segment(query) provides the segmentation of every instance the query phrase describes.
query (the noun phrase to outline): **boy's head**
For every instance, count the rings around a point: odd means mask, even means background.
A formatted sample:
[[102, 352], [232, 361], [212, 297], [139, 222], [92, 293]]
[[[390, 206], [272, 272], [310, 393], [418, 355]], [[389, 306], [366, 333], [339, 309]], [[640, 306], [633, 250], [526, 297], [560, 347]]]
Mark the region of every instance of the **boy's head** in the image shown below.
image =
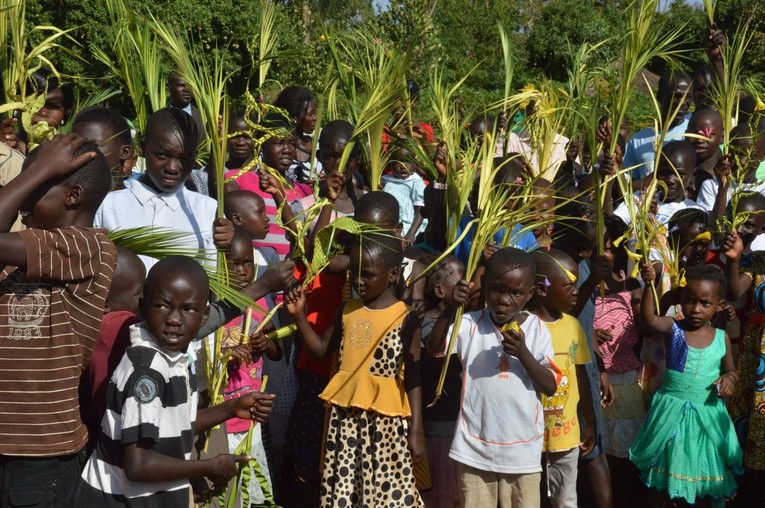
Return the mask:
[[[758, 192], [744, 193], [738, 200], [737, 211], [737, 215], [742, 213], [745, 219], [739, 226], [737, 230], [738, 234], [741, 238], [745, 248], [748, 248], [757, 236], [765, 231], [765, 197]], [[731, 219], [731, 209], [726, 211]]]
[[480, 115], [472, 120], [469, 126], [469, 132], [476, 140], [477, 146], [481, 148], [486, 132], [494, 132], [496, 121], [495, 117], [487, 115]]
[[[463, 278], [465, 269], [463, 264], [459, 259], [452, 255], [447, 255], [436, 265], [426, 277], [425, 294], [426, 299], [434, 304], [441, 301], [450, 299], [455, 285]], [[423, 257], [422, 262], [425, 266], [429, 266], [437, 260], [439, 256], [436, 253]]]
[[269, 133], [269, 137], [261, 144], [261, 158], [264, 164], [275, 169], [282, 174], [286, 173], [296, 158], [296, 143], [291, 122], [282, 115], [273, 113], [266, 116], [261, 125], [264, 131]]
[[693, 71], [691, 76], [692, 80], [692, 96], [696, 111], [705, 110], [714, 108], [714, 101], [712, 95], [712, 89], [714, 81], [713, 69], [709, 66], [702, 66], [697, 68]]
[[691, 90], [692, 79], [687, 73], [672, 69], [667, 71], [661, 76], [658, 86], [658, 100], [660, 104], [662, 119], [666, 119], [670, 115], [678, 109], [677, 114], [674, 119], [673, 125], [680, 124], [689, 109], [692, 97]]
[[355, 207], [354, 215], [354, 219], [359, 222], [377, 225], [383, 228], [387, 229], [400, 231], [402, 227], [399, 216], [400, 212], [398, 200], [390, 194], [383, 191], [375, 191], [364, 194], [358, 201]]
[[554, 249], [548, 251], [538, 250], [533, 253], [537, 277], [535, 299], [550, 311], [558, 313], [567, 313], [576, 305], [578, 296], [577, 280], [579, 271], [578, 266], [571, 257], [562, 251]]
[[[88, 227], [92, 227], [93, 219], [98, 208], [112, 186], [111, 174], [105, 158], [94, 143], [88, 141], [74, 153], [80, 155], [87, 152], [95, 152], [97, 156], [68, 176], [50, 179], [31, 193], [21, 205], [22, 221], [28, 228], [51, 229], [69, 227], [74, 225]], [[22, 166], [22, 171], [37, 159], [39, 151], [36, 149], [29, 153]]]
[[703, 264], [708, 254], [711, 242], [711, 235], [708, 230], [709, 216], [704, 210], [693, 208], [686, 208], [675, 213], [670, 219], [667, 225], [669, 234], [668, 238], [670, 247], [677, 250], [679, 257], [679, 265], [683, 268]]
[[274, 101], [273, 105], [283, 109], [288, 113], [295, 127], [298, 134], [308, 133], [309, 134], [314, 132], [316, 128], [317, 116], [317, 104], [311, 91], [307, 88], [299, 86], [288, 86], [281, 91]]
[[172, 71], [168, 76], [166, 85], [168, 93], [170, 97], [170, 104], [176, 108], [186, 108], [191, 103], [192, 99], [191, 91], [187, 85], [186, 81], [176, 72]]
[[128, 311], [134, 314], [139, 314], [139, 302], [142, 294], [146, 272], [145, 266], [137, 254], [127, 249], [117, 246], [117, 261], [115, 271], [106, 301], [105, 312]]
[[[626, 257], [626, 241], [624, 241], [624, 237], [628, 230], [628, 227], [622, 219], [615, 215], [606, 215], [604, 218], [605, 233], [604, 244], [604, 254], [608, 260], [610, 265], [613, 266], [615, 261]], [[617, 247], [615, 243], [620, 239], [622, 240]]]
[[262, 240], [267, 236], [269, 229], [269, 218], [266, 212], [266, 206], [262, 197], [248, 190], [240, 190], [229, 192], [224, 194], [224, 215], [237, 227], [241, 228], [254, 239]]
[[146, 327], [162, 348], [174, 352], [185, 351], [190, 342], [194, 340], [208, 316], [209, 282], [208, 277], [201, 265], [191, 258], [182, 256], [171, 256], [160, 261], [152, 267], [145, 282], [143, 296], [139, 302], [140, 315], [146, 323]]
[[27, 88], [27, 94], [45, 94], [45, 103], [32, 115], [31, 124], [35, 124], [43, 122], [48, 124], [50, 128], [58, 129], [70, 118], [74, 104], [73, 86], [69, 83], [62, 83], [57, 75], [47, 68], [42, 67], [31, 73]]
[[126, 120], [116, 111], [100, 106], [94, 106], [81, 111], [76, 116], [73, 122], [72, 131], [91, 141], [96, 144], [105, 157], [113, 176], [115, 187], [122, 188], [124, 179], [129, 176], [130, 168], [125, 162], [134, 158], [134, 152], [130, 128]]
[[482, 293], [492, 320], [498, 326], [504, 325], [513, 319], [525, 306], [534, 293], [534, 288], [536, 268], [532, 255], [520, 249], [508, 247], [497, 250], [486, 263], [485, 271], [481, 279]]
[[157, 111], [150, 116], [147, 122], [143, 144], [143, 153], [146, 160], [146, 176], [142, 181], [160, 193], [174, 192], [183, 185], [190, 174], [196, 161], [197, 149], [197, 127], [192, 117], [179, 108], [164, 108]]
[[251, 133], [252, 128], [248, 124], [245, 117], [246, 112], [237, 108], [229, 118], [228, 131], [229, 135], [233, 135], [227, 141], [227, 150], [229, 158], [229, 162], [236, 166], [242, 166], [254, 158], [254, 142]]
[[716, 111], [709, 109], [697, 110], [692, 116], [689, 122], [686, 132], [700, 135], [711, 139], [708, 141], [696, 138], [689, 138], [688, 141], [694, 146], [697, 156], [697, 163], [704, 161], [719, 153], [719, 147], [723, 140], [723, 121], [721, 115]]
[[657, 170], [656, 178], [664, 183], [667, 187], [667, 191], [664, 202], [680, 202], [684, 200], [695, 170], [696, 164], [696, 151], [693, 145], [685, 141], [670, 141], [661, 148], [660, 158]]
[[[334, 120], [323, 126], [320, 133], [319, 140], [318, 157], [326, 174], [330, 174], [337, 170], [341, 158], [348, 141], [352, 138], [353, 132], [353, 125], [344, 120]], [[355, 146], [353, 155], [360, 155], [360, 150], [358, 146]]]
[[229, 250], [226, 254], [227, 267], [231, 284], [240, 289], [244, 288], [254, 280], [255, 274], [255, 267], [254, 252], [252, 244], [252, 238], [243, 228], [236, 228], [234, 236]]
[[403, 250], [400, 239], [392, 234], [378, 233], [360, 235], [350, 254], [350, 272], [351, 282], [359, 297], [365, 301], [375, 299], [395, 284], [399, 278], [401, 264], [403, 260]]
[[533, 220], [539, 222], [539, 225], [531, 231], [537, 239], [546, 237], [550, 240], [554, 230], [555, 210], [555, 191], [552, 181], [539, 177], [534, 180], [533, 187]]

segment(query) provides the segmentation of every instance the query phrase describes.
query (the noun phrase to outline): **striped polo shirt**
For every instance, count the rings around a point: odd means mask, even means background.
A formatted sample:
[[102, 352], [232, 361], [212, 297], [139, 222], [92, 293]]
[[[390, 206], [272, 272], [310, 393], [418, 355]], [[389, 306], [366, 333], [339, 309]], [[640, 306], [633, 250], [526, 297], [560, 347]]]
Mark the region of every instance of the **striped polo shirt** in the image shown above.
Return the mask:
[[164, 351], [147, 329], [144, 322], [131, 326], [131, 343], [111, 379], [107, 392], [106, 412], [103, 418], [97, 445], [89, 459], [82, 474], [82, 481], [78, 490], [77, 506], [123, 506], [127, 504], [134, 507], [165, 506], [189, 506], [189, 482], [188, 478], [163, 482], [134, 482], [126, 478], [123, 466], [123, 445], [140, 442], [148, 444], [151, 451], [182, 460], [189, 460], [192, 451], [198, 399], [197, 387], [193, 367], [185, 353]]

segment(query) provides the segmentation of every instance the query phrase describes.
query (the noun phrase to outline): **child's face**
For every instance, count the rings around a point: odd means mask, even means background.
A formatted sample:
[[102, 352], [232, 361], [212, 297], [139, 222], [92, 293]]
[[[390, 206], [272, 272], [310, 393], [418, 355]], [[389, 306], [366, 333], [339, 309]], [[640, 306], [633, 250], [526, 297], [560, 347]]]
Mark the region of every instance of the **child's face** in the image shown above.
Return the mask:
[[296, 124], [298, 130], [304, 133], [309, 134], [313, 133], [316, 129], [317, 115], [317, 103], [312, 99], [308, 104], [301, 118], [298, 118]]
[[36, 229], [50, 229], [69, 226], [61, 221], [65, 218], [66, 204], [69, 198], [69, 188], [61, 184], [55, 185], [55, 182], [48, 181], [36, 189], [25, 199], [20, 208], [22, 222], [27, 228]]
[[687, 130], [688, 133], [696, 134], [710, 138], [710, 141], [694, 138], [688, 138], [688, 141], [694, 146], [697, 156], [697, 162], [707, 160], [718, 152], [720, 144], [722, 141], [722, 125], [718, 116], [710, 115], [694, 115], [690, 121]]
[[551, 195], [546, 197], [542, 197], [535, 206], [536, 217], [542, 221], [544, 221], [543, 225], [533, 229], [532, 232], [538, 238], [545, 234], [552, 235], [554, 226], [555, 212], [555, 200]]
[[201, 288], [188, 278], [177, 274], [171, 274], [154, 280], [153, 287], [145, 287], [144, 296], [140, 302], [141, 316], [145, 321], [148, 330], [164, 349], [171, 351], [184, 351], [190, 342], [194, 340], [200, 328], [206, 319], [208, 314], [207, 300], [209, 292], [207, 288]]
[[263, 162], [283, 174], [289, 169], [296, 157], [296, 146], [294, 137], [290, 135], [289, 136], [278, 138], [271, 138], [264, 142], [262, 148], [262, 152]]
[[704, 264], [709, 251], [711, 240], [699, 238], [700, 235], [708, 230], [703, 224], [697, 223], [693, 223], [685, 227], [681, 226], [679, 238], [681, 251], [680, 252], [680, 260], [679, 265], [684, 268]]
[[339, 137], [333, 137], [322, 141], [320, 148], [318, 152], [318, 156], [325, 174], [330, 174], [336, 171], [344, 150], [347, 144], [347, 139]]
[[546, 307], [552, 310], [560, 312], [567, 313], [576, 305], [578, 297], [578, 292], [577, 281], [579, 273], [578, 266], [571, 260], [563, 260], [560, 264], [574, 276], [574, 281], [557, 265], [546, 274], [547, 280], [541, 284], [546, 286], [543, 297], [540, 299]]
[[65, 99], [63, 91], [59, 88], [48, 90], [43, 106], [32, 116], [31, 123], [34, 124], [42, 122], [48, 123], [49, 127], [57, 129], [61, 127], [65, 117]]
[[177, 131], [162, 131], [155, 134], [152, 138], [145, 141], [144, 148], [144, 155], [146, 159], [146, 173], [152, 186], [160, 193], [173, 192], [182, 186], [192, 171], [195, 161], [193, 156], [183, 149], [182, 139]]
[[685, 191], [689, 184], [695, 168], [692, 166], [691, 161], [688, 161], [683, 153], [676, 152], [667, 154], [667, 156], [662, 156], [657, 171], [657, 178], [667, 186], [667, 194], [664, 202], [681, 202], [685, 197]]
[[719, 287], [716, 282], [704, 280], [695, 280], [688, 282], [682, 295], [681, 300], [681, 306], [684, 319], [688, 321], [694, 328], [698, 328], [707, 324], [721, 308], [722, 301], [719, 294]]
[[103, 153], [113, 176], [121, 180], [130, 173], [125, 171], [124, 164], [125, 160], [129, 158], [131, 150], [131, 146], [121, 146], [117, 138], [118, 133], [113, 132], [102, 124], [101, 123], [79, 123], [75, 124], [72, 130], [76, 133], [98, 145], [99, 150]]
[[534, 290], [534, 275], [528, 267], [523, 269], [506, 270], [499, 274], [487, 272], [483, 275], [482, 285], [484, 296], [492, 321], [499, 326], [506, 324], [514, 318], [524, 307], [533, 294]]
[[439, 282], [433, 288], [435, 295], [441, 300], [450, 300], [452, 296], [455, 285], [464, 277], [464, 268], [461, 263], [451, 262], [443, 268], [446, 272]]
[[236, 211], [231, 215], [231, 219], [234, 225], [242, 228], [254, 239], [263, 239], [268, 235], [270, 219], [266, 213], [266, 207], [264, 201], [257, 196], [252, 199], [248, 199], [242, 209]]
[[255, 274], [254, 253], [252, 245], [250, 242], [244, 239], [236, 239], [232, 244], [229, 251], [226, 255], [227, 267], [229, 274], [230, 282], [236, 287], [240, 289], [245, 287], [253, 281]]
[[397, 178], [403, 179], [408, 177], [414, 172], [414, 165], [411, 161], [410, 163], [411, 155], [408, 151], [398, 149], [391, 154], [391, 158], [388, 167]]
[[240, 132], [243, 133], [229, 138], [227, 142], [227, 149], [230, 157], [240, 162], [249, 161], [254, 155], [254, 145], [253, 140], [249, 132], [251, 130], [243, 118], [233, 118], [229, 124], [229, 134]]
[[752, 209], [755, 207], [746, 207], [741, 210], [744, 213], [748, 214], [746, 221], [740, 225], [737, 231], [745, 247], [749, 247], [755, 238], [765, 230], [765, 211]]
[[350, 268], [351, 282], [352, 286], [360, 298], [365, 302], [374, 300], [384, 293], [390, 287], [395, 283], [398, 277], [398, 268], [391, 269], [387, 269], [380, 264], [374, 262], [367, 249], [361, 249], [357, 243], [351, 251], [350, 256]]

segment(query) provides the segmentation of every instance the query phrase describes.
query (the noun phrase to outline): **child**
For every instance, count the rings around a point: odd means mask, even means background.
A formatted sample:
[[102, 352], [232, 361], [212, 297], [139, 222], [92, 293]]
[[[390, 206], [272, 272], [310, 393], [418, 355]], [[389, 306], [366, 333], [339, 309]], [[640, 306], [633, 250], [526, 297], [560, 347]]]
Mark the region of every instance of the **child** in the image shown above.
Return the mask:
[[423, 506], [415, 485], [412, 465], [421, 461], [425, 452], [421, 413], [420, 367], [419, 363], [421, 334], [417, 315], [393, 295], [403, 257], [400, 239], [392, 235], [372, 234], [363, 236], [351, 251], [351, 281], [359, 297], [343, 305], [336, 314], [334, 323], [319, 337], [305, 317], [305, 295], [299, 286], [285, 298], [288, 310], [295, 320], [304, 345], [319, 359], [338, 347], [339, 353], [339, 371], [334, 375], [321, 396], [331, 407], [324, 459], [321, 506]]
[[72, 127], [72, 131], [97, 144], [104, 155], [111, 171], [114, 184], [113, 190], [119, 190], [124, 188], [126, 178], [130, 176], [134, 157], [133, 143], [130, 128], [127, 122], [120, 114], [113, 110], [104, 107], [94, 106], [81, 111], [75, 116]]
[[[248, 345], [242, 345], [244, 316], [240, 315], [226, 324], [223, 339], [223, 346], [232, 349], [234, 358], [229, 362], [227, 383], [224, 389], [224, 398], [227, 400], [236, 398], [246, 393], [262, 391], [264, 370], [264, 356], [273, 361], [279, 361], [283, 355], [281, 347], [275, 342], [266, 338], [262, 333], [252, 337]], [[226, 256], [230, 279], [233, 286], [241, 289], [251, 283], [255, 275], [255, 268], [251, 236], [242, 229], [238, 229], [232, 241], [231, 248]], [[270, 472], [273, 466], [267, 455], [264, 443], [264, 434], [268, 430], [255, 423], [251, 448], [247, 453], [256, 459], [268, 483], [268, 490], [273, 493], [273, 482]], [[233, 418], [226, 421], [229, 453], [233, 453], [246, 437], [250, 427], [249, 419]], [[256, 504], [265, 502], [263, 490], [254, 473], [251, 471], [249, 484], [241, 487], [247, 489], [249, 502]], [[255, 309], [252, 314], [251, 327], [247, 334], [252, 333], [265, 316]], [[265, 309], [268, 304], [262, 299], [256, 302]]]
[[696, 168], [694, 173], [692, 198], [696, 198], [703, 182], [714, 177], [714, 169], [722, 155], [720, 145], [723, 141], [723, 120], [719, 113], [711, 109], [702, 109], [697, 111], [692, 115], [686, 132], [706, 137], [710, 139], [689, 138], [689, 142], [694, 146], [697, 156]]
[[397, 147], [392, 150], [388, 167], [392, 173], [383, 176], [383, 190], [397, 198], [400, 208], [400, 221], [403, 225], [404, 237], [409, 244], [413, 243], [418, 234], [422, 232], [427, 225], [422, 215], [422, 209], [424, 205], [424, 196], [425, 184], [422, 178], [414, 170], [414, 164], [411, 160], [413, 155], [406, 149], [402, 147]]
[[[656, 220], [661, 224], [665, 224], [673, 214], [684, 208], [697, 206], [694, 201], [686, 197], [686, 190], [690, 188], [697, 159], [695, 147], [686, 141], [670, 141], [663, 146], [660, 153], [660, 159], [657, 171], [656, 178], [666, 185], [666, 194], [662, 196], [664, 189], [657, 190], [658, 208], [656, 214]], [[622, 203], [615, 209], [614, 214], [621, 218], [625, 223], [629, 223], [630, 219], [626, 204]], [[636, 191], [634, 199], [641, 199], [642, 191]]]
[[[546, 465], [547, 491], [553, 507], [577, 508], [577, 469], [580, 452], [585, 455], [594, 447], [595, 429], [595, 419], [588, 376], [584, 366], [592, 360], [584, 332], [577, 319], [568, 314], [576, 303], [578, 292], [577, 286], [578, 266], [567, 254], [555, 249], [548, 251], [535, 251], [533, 255], [537, 271], [536, 293], [531, 302], [530, 311], [544, 322], [552, 337], [556, 365], [561, 369], [561, 381], [554, 395], [542, 397], [545, 418], [544, 461]], [[582, 408], [585, 419], [585, 427], [580, 426], [577, 414], [578, 405]]]
[[[273, 248], [282, 259], [290, 253], [290, 243], [285, 230], [279, 224], [277, 220], [278, 209], [283, 202], [291, 203], [312, 193], [312, 188], [304, 184], [289, 179], [293, 189], [283, 189], [276, 179], [260, 166], [265, 165], [285, 177], [295, 157], [295, 140], [285, 119], [280, 116], [268, 115], [263, 122], [263, 127], [275, 131], [261, 146], [260, 161], [263, 163], [243, 172], [246, 167], [236, 170], [231, 170], [225, 173], [226, 182], [224, 186], [225, 193], [237, 190], [248, 190], [261, 196], [266, 204], [266, 212], [270, 220], [269, 235], [264, 239], [256, 242], [257, 246]], [[284, 224], [288, 223], [292, 214], [289, 206], [284, 206], [282, 211]]]
[[[758, 506], [765, 502], [765, 493], [762, 488], [765, 477], [765, 417], [762, 410], [765, 405], [765, 394], [762, 381], [765, 356], [765, 307], [763, 303], [762, 290], [765, 279], [765, 251], [751, 251], [751, 234], [740, 235], [737, 231], [728, 234], [722, 246], [722, 252], [727, 261], [728, 300], [736, 300], [750, 294], [749, 313], [742, 339], [741, 354], [738, 364], [739, 381], [731, 401], [731, 414], [740, 430], [742, 441], [746, 443], [744, 461], [746, 472], [742, 486], [742, 506]], [[762, 216], [762, 208], [754, 209], [746, 208]]]
[[[442, 397], [431, 407], [423, 407], [423, 416], [428, 462], [432, 480], [432, 488], [421, 493], [423, 500], [428, 508], [452, 508], [459, 503], [459, 479], [456, 462], [449, 458], [449, 451], [454, 435], [454, 430], [459, 413], [462, 369], [458, 359], [452, 358], [448, 368]], [[436, 265], [426, 277], [424, 314], [422, 318], [422, 338], [423, 350], [421, 358], [424, 403], [428, 404], [435, 396], [436, 384], [443, 366], [444, 358], [436, 358], [426, 354], [427, 340], [438, 317], [445, 309], [456, 284], [464, 277], [464, 265], [454, 256], [448, 255]], [[423, 265], [429, 266], [438, 259], [438, 254], [430, 254], [423, 259]]]
[[[25, 159], [24, 171], [0, 189], [0, 254], [2, 289], [0, 300], [0, 419], [0, 457], [3, 480], [0, 486], [0, 499], [4, 504], [10, 498], [23, 505], [74, 506], [74, 494], [88, 436], [82, 421], [78, 400], [79, 379], [97, 338], [105, 301], [115, 267], [116, 248], [103, 232], [92, 228], [93, 215], [111, 186], [111, 179], [106, 161], [95, 145], [74, 134], [45, 141]], [[17, 233], [7, 233], [19, 210], [28, 229]]]
[[[299, 86], [289, 86], [280, 91], [272, 105], [281, 108], [287, 112], [294, 127], [295, 145], [296, 150], [294, 161], [286, 173], [287, 177], [294, 181], [305, 183], [310, 179], [312, 147], [313, 141], [311, 137], [316, 129], [317, 117], [317, 104], [311, 91], [307, 88]], [[321, 165], [313, 169], [317, 174], [321, 174]]]
[[172, 256], [158, 262], [149, 272], [139, 306], [140, 313], [145, 322], [131, 327], [131, 346], [126, 351], [109, 384], [107, 406], [97, 447], [86, 464], [77, 493], [77, 506], [106, 506], [126, 504], [133, 506], [189, 506], [189, 477], [205, 476], [217, 484], [226, 482], [237, 473], [238, 464], [248, 462], [249, 456], [220, 455], [208, 460], [190, 461], [194, 434], [202, 432], [233, 417], [266, 421], [274, 396], [253, 392], [209, 408], [197, 410], [198, 395], [193, 365], [185, 352], [208, 315], [209, 282], [203, 268], [189, 257]]
[[[189, 234], [178, 240], [177, 246], [201, 251], [213, 262], [215, 248], [227, 250], [233, 235], [233, 226], [227, 219], [216, 219], [217, 203], [212, 199], [184, 188], [184, 183], [192, 170], [196, 157], [196, 127], [191, 117], [182, 110], [175, 108], [164, 108], [152, 114], [147, 123], [143, 148], [147, 168], [145, 173], [128, 188], [110, 193], [96, 214], [95, 225], [110, 230], [154, 226]], [[140, 256], [148, 270], [157, 261], [153, 258]]]
[[[680, 320], [656, 315], [654, 301], [648, 283], [644, 288], [641, 312], [646, 325], [653, 331], [664, 334], [667, 353], [667, 369], [663, 386], [654, 396], [646, 421], [630, 450], [630, 459], [640, 470], [642, 479], [651, 490], [651, 506], [663, 507], [668, 500], [681, 498], [690, 505], [706, 498], [715, 506], [724, 506], [725, 502], [736, 490], [735, 476], [742, 473], [742, 452], [722, 398], [732, 395], [737, 379], [728, 338], [723, 330], [713, 328], [709, 323], [721, 308], [726, 288], [726, 280], [721, 269], [713, 264], [691, 267], [686, 275], [687, 283], [681, 305], [684, 318]], [[647, 283], [656, 280], [653, 266], [645, 265], [640, 272]]]
[[638, 321], [640, 300], [640, 285], [636, 279], [626, 277], [627, 263], [627, 253], [623, 242], [618, 246], [613, 244], [627, 232], [627, 226], [617, 217], [613, 216], [606, 223], [604, 254], [609, 264], [610, 270], [602, 283], [605, 288], [603, 298], [596, 291], [593, 327], [599, 353], [596, 358], [601, 366], [602, 406], [604, 447], [612, 477], [615, 506], [627, 506], [639, 496], [640, 487], [634, 469], [627, 459], [630, 446], [643, 422], [646, 410], [638, 380], [641, 363], [636, 352], [640, 339], [640, 330]]
[[[549, 331], [536, 316], [521, 311], [534, 293], [536, 269], [532, 255], [516, 248], [504, 248], [496, 251], [487, 261], [482, 286], [486, 309], [464, 314], [458, 330], [455, 352], [461, 359], [463, 367], [463, 384], [461, 408], [450, 457], [458, 462], [461, 506], [472, 507], [538, 507], [540, 503], [540, 461], [544, 431], [539, 394], [554, 395], [560, 376], [553, 359], [554, 355]], [[455, 286], [451, 300], [436, 322], [428, 340], [428, 352], [442, 356], [446, 351], [446, 340], [457, 306], [466, 303], [469, 293], [468, 283], [463, 280]]]

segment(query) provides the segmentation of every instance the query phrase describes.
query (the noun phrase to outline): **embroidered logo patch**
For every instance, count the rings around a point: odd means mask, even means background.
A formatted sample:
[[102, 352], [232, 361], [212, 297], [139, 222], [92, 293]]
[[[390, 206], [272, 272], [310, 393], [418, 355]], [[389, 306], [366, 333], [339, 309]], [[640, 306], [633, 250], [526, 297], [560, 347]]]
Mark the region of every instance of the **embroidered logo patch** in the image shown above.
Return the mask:
[[147, 403], [152, 401], [158, 395], [158, 386], [155, 380], [149, 376], [145, 375], [140, 377], [135, 384], [134, 393], [134, 397], [141, 403]]

